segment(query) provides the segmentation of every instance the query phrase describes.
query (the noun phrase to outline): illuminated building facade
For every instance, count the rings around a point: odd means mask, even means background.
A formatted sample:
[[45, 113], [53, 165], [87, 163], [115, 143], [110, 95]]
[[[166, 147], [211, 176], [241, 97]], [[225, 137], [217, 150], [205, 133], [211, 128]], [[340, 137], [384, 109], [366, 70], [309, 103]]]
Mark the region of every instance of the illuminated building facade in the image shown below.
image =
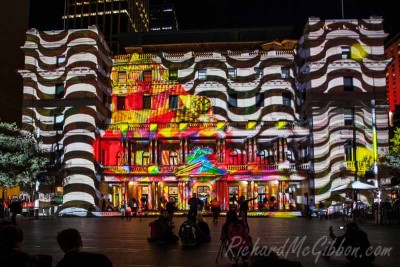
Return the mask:
[[[304, 210], [306, 206], [319, 201], [341, 199], [340, 195], [331, 189], [355, 179], [362, 179], [372, 160], [373, 144], [371, 99], [375, 99], [378, 104], [386, 100], [385, 69], [388, 62], [385, 57], [383, 43], [385, 36], [380, 18], [361, 20], [322, 20], [311, 17], [300, 41], [288, 40], [270, 42], [254, 41], [196, 42], [196, 36], [191, 32], [189, 42], [179, 42], [177, 33], [171, 33], [174, 43], [134, 44], [126, 48], [127, 54], [114, 56], [111, 70], [111, 57], [96, 28], [52, 33], [28, 32], [28, 40], [23, 49], [26, 56], [26, 69], [20, 73], [24, 76], [24, 127], [39, 134], [44, 144], [51, 151], [61, 143], [62, 147], [54, 158], [60, 158], [64, 175], [64, 201], [60, 211], [64, 213], [98, 210], [101, 193], [118, 206], [125, 205], [133, 198], [147, 205], [150, 210], [156, 210], [164, 205], [164, 200], [174, 196], [180, 210], [188, 210], [188, 200], [194, 193], [207, 202], [216, 197], [221, 203], [224, 210], [228, 208], [232, 197], [257, 197], [250, 204], [250, 210], [289, 211]], [[383, 155], [388, 149], [388, 123], [386, 110], [376, 108], [377, 149]], [[207, 31], [206, 35], [213, 40], [225, 35], [220, 32]], [[57, 67], [57, 59], [65, 54], [63, 66]], [[225, 34], [243, 38], [247, 31], [242, 34]], [[370, 203], [368, 196], [361, 196], [362, 200]], [[65, 85], [63, 90], [59, 89], [59, 84]], [[93, 42], [86, 39], [93, 36]]]
[[[63, 196], [63, 206], [60, 214], [69, 213], [72, 208], [80, 207], [86, 210], [97, 205], [99, 196], [100, 183], [96, 176], [99, 168], [94, 155], [93, 144], [101, 126], [107, 123], [111, 115], [111, 88], [110, 73], [112, 64], [111, 55], [102, 35], [96, 27], [85, 29], [62, 31], [39, 32], [35, 29], [29, 30], [26, 35], [26, 41], [22, 49], [25, 55], [25, 69], [19, 71], [23, 78], [23, 96], [22, 129], [33, 132], [43, 148], [49, 152], [51, 162], [48, 175], [61, 176], [62, 182], [56, 183], [56, 193]], [[59, 172], [54, 174], [54, 168], [59, 168]]]
[[295, 108], [292, 66], [294, 57], [293, 53], [296, 42], [287, 40], [282, 43], [273, 42], [265, 44], [257, 50], [247, 51], [229, 51], [229, 43], [224, 44], [227, 50], [216, 52], [200, 52], [196, 51], [152, 54], [148, 53], [115, 56], [112, 74], [113, 86], [112, 123], [95, 145], [97, 153], [96, 157], [103, 167], [104, 180], [114, 185], [112, 192], [124, 192], [124, 197], [147, 198], [150, 209], [156, 209], [161, 205], [160, 198], [176, 197], [179, 209], [188, 209], [187, 202], [194, 192], [209, 202], [215, 196], [221, 201], [223, 210], [228, 208], [230, 196], [259, 197], [252, 204], [256, 209], [263, 200], [275, 197], [276, 201], [267, 201], [266, 205], [273, 205], [274, 210], [289, 210], [297, 209], [308, 186], [306, 179], [308, 167], [307, 143], [309, 134], [308, 130], [300, 125]]
[[390, 111], [394, 111], [396, 109], [396, 105], [400, 105], [400, 46], [400, 33], [391, 40], [386, 44], [385, 52], [388, 59], [392, 59], [388, 66], [387, 71], [386, 81], [388, 93], [388, 103], [390, 106]]
[[386, 57], [391, 60], [388, 66], [386, 75], [387, 93], [388, 104], [390, 105], [389, 111], [390, 117], [390, 136], [392, 139], [394, 135], [394, 131], [400, 124], [399, 113], [400, 115], [400, 48], [400, 34], [397, 35], [387, 42], [385, 48]]
[[107, 43], [112, 51], [119, 51], [118, 44], [113, 40], [114, 34], [133, 32], [145, 32], [149, 31], [149, 0], [77, 0], [65, 0], [65, 10], [63, 18], [65, 27], [63, 29], [77, 29], [86, 28], [89, 26], [96, 25], [103, 34]]
[[[381, 17], [373, 17], [364, 20], [322, 20], [318, 18], [310, 18], [298, 45], [295, 69], [299, 103], [301, 110], [302, 118], [306, 121], [311, 133], [312, 145], [312, 166], [311, 170], [314, 192], [315, 202], [326, 199], [340, 199], [338, 193], [331, 190], [352, 180], [365, 180], [365, 172], [372, 166], [374, 158], [372, 108], [371, 99], [378, 105], [386, 104], [385, 69], [389, 61], [385, 57], [384, 41], [387, 36], [384, 32]], [[376, 108], [376, 128], [377, 146], [375, 151], [381, 155], [387, 153], [389, 143], [388, 136], [388, 113], [384, 108]], [[361, 194], [361, 201], [372, 203], [369, 197]]]

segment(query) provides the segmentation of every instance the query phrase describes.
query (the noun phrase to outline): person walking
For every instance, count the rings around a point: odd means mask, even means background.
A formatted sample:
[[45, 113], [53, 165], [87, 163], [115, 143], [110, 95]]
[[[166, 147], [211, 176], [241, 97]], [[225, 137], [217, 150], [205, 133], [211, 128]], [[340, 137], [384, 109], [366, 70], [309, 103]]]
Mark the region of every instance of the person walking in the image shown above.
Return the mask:
[[218, 218], [221, 211], [220, 202], [216, 199], [218, 198], [215, 198], [211, 200], [211, 210], [213, 218], [213, 222], [216, 223], [218, 222]]
[[62, 231], [58, 233], [57, 237], [57, 241], [60, 248], [65, 253], [63, 258], [57, 263], [56, 267], [85, 267], [89, 266], [104, 267], [112, 267], [113, 265], [110, 259], [106, 255], [98, 253], [90, 252], [86, 252], [82, 251], [83, 242], [79, 231], [73, 228], [69, 228]]

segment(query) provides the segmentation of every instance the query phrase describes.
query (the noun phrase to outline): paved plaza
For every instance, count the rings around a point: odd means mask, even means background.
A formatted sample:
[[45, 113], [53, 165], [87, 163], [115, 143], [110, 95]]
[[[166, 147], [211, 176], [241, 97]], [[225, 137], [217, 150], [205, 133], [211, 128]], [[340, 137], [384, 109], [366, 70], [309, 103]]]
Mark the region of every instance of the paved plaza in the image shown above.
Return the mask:
[[[30, 254], [49, 254], [53, 256], [53, 266], [62, 258], [63, 254], [57, 245], [55, 237], [60, 230], [71, 227], [76, 228], [81, 232], [83, 238], [84, 250], [88, 251], [104, 253], [110, 258], [116, 267], [141, 266], [196, 266], [200, 267], [221, 266], [231, 266], [227, 258], [220, 259], [217, 264], [215, 260], [220, 244], [219, 237], [224, 218], [221, 217], [218, 224], [212, 224], [212, 218], [204, 218], [210, 225], [213, 240], [209, 243], [194, 249], [183, 249], [180, 244], [166, 246], [160, 246], [146, 241], [149, 231], [148, 223], [156, 218], [144, 218], [140, 221], [136, 217], [130, 221], [119, 218], [39, 218], [39, 220], [28, 220], [18, 216], [18, 223], [25, 233], [23, 249]], [[307, 249], [319, 251], [322, 236], [327, 236], [329, 224], [337, 228], [345, 223], [341, 219], [323, 220], [315, 219], [309, 220], [305, 218], [249, 218], [250, 231], [254, 241], [259, 240], [257, 244], [260, 249], [266, 246], [275, 247], [284, 253], [288, 252], [286, 258], [300, 261], [305, 266], [346, 266], [347, 261], [344, 256], [332, 257], [331, 259], [317, 258], [318, 254], [312, 252], [305, 256]], [[368, 233], [371, 243], [377, 250], [384, 247], [390, 249], [390, 255], [382, 256], [377, 256], [374, 266], [379, 267], [397, 266], [400, 261], [400, 225], [384, 225], [361, 224], [361, 228]], [[173, 219], [178, 227], [185, 220], [182, 216]], [[298, 245], [297, 251], [292, 254], [290, 246]], [[340, 230], [335, 231], [338, 235]]]

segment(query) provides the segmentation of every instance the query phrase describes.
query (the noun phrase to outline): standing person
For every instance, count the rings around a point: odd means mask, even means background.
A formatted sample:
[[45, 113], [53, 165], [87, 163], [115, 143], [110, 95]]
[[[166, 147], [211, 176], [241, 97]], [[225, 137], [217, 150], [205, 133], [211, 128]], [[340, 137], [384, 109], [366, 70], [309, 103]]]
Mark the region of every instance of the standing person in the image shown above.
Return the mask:
[[137, 215], [138, 205], [137, 200], [135, 198], [131, 198], [130, 204], [131, 208], [133, 214], [131, 215], [135, 216]]
[[200, 204], [200, 200], [197, 196], [196, 193], [193, 193], [193, 195], [189, 200], [188, 202], [189, 206], [189, 212], [190, 214], [194, 214], [194, 216], [197, 216], [197, 212], [200, 207], [201, 203]]
[[218, 218], [221, 211], [221, 209], [219, 201], [218, 202], [217, 198], [213, 198], [215, 199], [211, 200], [211, 210], [213, 218], [213, 222], [216, 223], [218, 222]]
[[222, 227], [221, 236], [221, 240], [227, 249], [227, 253], [232, 262], [232, 266], [237, 266], [238, 262], [240, 258], [242, 259], [244, 264], [248, 264], [250, 255], [252, 250], [252, 239], [249, 233], [245, 224], [238, 217], [236, 210], [228, 210], [226, 217], [226, 221]]
[[17, 224], [16, 219], [17, 214], [21, 214], [22, 212], [22, 203], [18, 197], [17, 196], [13, 196], [10, 205], [10, 212], [12, 213], [11, 218], [12, 224], [16, 225]]
[[233, 210], [237, 211], [238, 202], [236, 196], [237, 195], [233, 195], [231, 198], [230, 196], [229, 203], [230, 201], [229, 206], [229, 210]]
[[100, 210], [102, 211], [106, 211], [106, 200], [104, 195], [102, 194], [101, 193], [100, 206]]
[[256, 199], [258, 197], [251, 198], [246, 200], [244, 195], [242, 195], [239, 200], [239, 215], [243, 220], [247, 222], [247, 215], [249, 208], [249, 202]]
[[174, 197], [170, 197], [168, 202], [166, 204], [166, 209], [168, 212], [170, 216], [171, 220], [172, 220], [174, 212], [176, 212], [177, 211], [176, 202]]
[[57, 241], [59, 246], [65, 253], [63, 258], [57, 263], [56, 267], [84, 267], [88, 266], [105, 267], [112, 267], [113, 265], [110, 259], [106, 255], [98, 253], [89, 252], [85, 252], [81, 251], [82, 247], [82, 241], [81, 236], [78, 230], [71, 228], [70, 229], [66, 229], [58, 233], [57, 237]]
[[141, 200], [141, 208], [142, 212], [147, 212], [148, 210], [148, 202], [146, 197], [143, 197], [139, 200]]
[[21, 229], [14, 225], [4, 225], [0, 230], [0, 266], [5, 267], [12, 267], [16, 266], [21, 267], [33, 267], [30, 255], [29, 255], [21, 250], [21, 247], [23, 239], [23, 233]]
[[319, 201], [318, 210], [318, 217], [321, 219], [323, 219], [325, 206], [322, 201]]

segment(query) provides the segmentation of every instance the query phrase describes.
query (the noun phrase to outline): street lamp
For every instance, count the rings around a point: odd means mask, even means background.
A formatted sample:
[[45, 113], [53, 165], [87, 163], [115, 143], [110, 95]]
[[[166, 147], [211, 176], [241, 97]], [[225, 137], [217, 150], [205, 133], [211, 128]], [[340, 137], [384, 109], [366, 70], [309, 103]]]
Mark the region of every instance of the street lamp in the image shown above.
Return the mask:
[[372, 113], [372, 125], [373, 157], [374, 162], [373, 167], [373, 171], [375, 179], [375, 185], [378, 189], [378, 208], [377, 212], [376, 223], [380, 224], [381, 222], [381, 213], [380, 215], [381, 207], [381, 194], [380, 181], [379, 177], [377, 160], [378, 156], [377, 138], [376, 125], [376, 108], [389, 108], [389, 105], [376, 105], [375, 99], [371, 99]]

